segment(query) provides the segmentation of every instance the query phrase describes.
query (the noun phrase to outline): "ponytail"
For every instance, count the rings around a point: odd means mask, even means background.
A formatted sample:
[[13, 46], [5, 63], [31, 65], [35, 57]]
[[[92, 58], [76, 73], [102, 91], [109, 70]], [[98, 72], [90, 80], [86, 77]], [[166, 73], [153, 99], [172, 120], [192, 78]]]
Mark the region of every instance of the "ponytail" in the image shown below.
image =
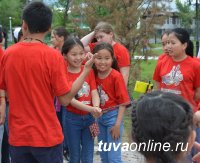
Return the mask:
[[194, 48], [193, 43], [190, 39], [187, 44], [188, 44], [186, 50], [185, 51], [187, 55], [192, 57], [195, 55], [193, 54]]

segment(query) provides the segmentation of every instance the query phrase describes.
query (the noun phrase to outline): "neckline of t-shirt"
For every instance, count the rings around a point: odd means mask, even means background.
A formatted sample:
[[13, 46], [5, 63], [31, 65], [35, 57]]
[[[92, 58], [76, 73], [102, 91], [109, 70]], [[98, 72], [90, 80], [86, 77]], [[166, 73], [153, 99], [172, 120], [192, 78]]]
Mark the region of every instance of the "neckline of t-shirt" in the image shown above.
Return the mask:
[[99, 76], [97, 77], [101, 80], [104, 80], [108, 78], [111, 74], [113, 70], [113, 67], [112, 69], [108, 75], [104, 78], [100, 78]]
[[81, 66], [81, 70], [79, 72], [75, 73], [68, 71], [68, 70], [67, 68], [68, 73], [72, 74], [73, 75], [77, 75], [82, 73], [84, 66]]
[[185, 56], [187, 57], [180, 61], [177, 61], [173, 60], [172, 56], [171, 59], [174, 63], [182, 63], [186, 61], [187, 59], [188, 61], [189, 56]]
[[44, 44], [39, 42], [19, 42], [19, 44], [27, 45], [27, 46], [40, 45], [42, 46], [46, 44]]

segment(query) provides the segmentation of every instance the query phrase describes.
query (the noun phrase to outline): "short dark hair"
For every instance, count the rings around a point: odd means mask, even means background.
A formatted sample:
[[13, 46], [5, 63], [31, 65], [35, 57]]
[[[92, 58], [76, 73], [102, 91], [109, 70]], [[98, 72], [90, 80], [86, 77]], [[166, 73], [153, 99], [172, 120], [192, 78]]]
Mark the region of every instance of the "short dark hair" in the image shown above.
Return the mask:
[[152, 151], [143, 148], [139, 151], [148, 159], [154, 159], [156, 163], [176, 163], [176, 158], [181, 152], [181, 147], [177, 148], [177, 143], [183, 143], [184, 148], [187, 144], [188, 138], [193, 129], [193, 124], [192, 111], [191, 107], [181, 96], [171, 93], [164, 92], [158, 91], [153, 92], [149, 93], [142, 97], [133, 108], [132, 115], [132, 135], [133, 139], [137, 144], [144, 143], [148, 144], [149, 140], [153, 140], [155, 144], [156, 143], [161, 143], [162, 145], [165, 143], [169, 143], [170, 147], [169, 151], [164, 151], [162, 148], [160, 149], [157, 148]]
[[65, 41], [69, 36], [70, 35], [68, 31], [67, 31], [65, 27], [58, 27], [54, 29], [53, 28], [53, 32], [54, 34], [59, 36], [59, 37], [63, 36]]
[[48, 31], [51, 26], [52, 20], [52, 12], [50, 8], [43, 3], [41, 2], [33, 2], [29, 4], [24, 8], [22, 16], [22, 19], [26, 22], [30, 33], [43, 33]]

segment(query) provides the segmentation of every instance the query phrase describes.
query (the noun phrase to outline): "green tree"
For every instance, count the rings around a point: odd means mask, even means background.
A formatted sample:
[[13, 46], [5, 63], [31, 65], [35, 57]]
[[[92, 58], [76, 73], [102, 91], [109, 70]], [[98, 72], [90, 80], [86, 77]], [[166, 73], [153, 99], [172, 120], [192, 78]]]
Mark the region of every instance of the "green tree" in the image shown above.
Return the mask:
[[[140, 49], [139, 45], [141, 45], [140, 42], [144, 37], [151, 36], [155, 31], [154, 24], [162, 24], [164, 20], [163, 16], [159, 16], [159, 14], [164, 8], [162, 5], [161, 7], [154, 5], [156, 1], [154, 0], [97, 0], [82, 0], [82, 3], [84, 3], [84, 19], [85, 23], [89, 25], [92, 30], [99, 21], [106, 21], [110, 23], [114, 26], [115, 31], [117, 34], [120, 41], [125, 44], [132, 54], [136, 51], [137, 47]], [[75, 13], [80, 15], [80, 6], [77, 6], [74, 2], [72, 12], [74, 15]], [[138, 27], [139, 21], [140, 23], [140, 27]]]
[[195, 14], [194, 12], [189, 5], [190, 4], [184, 3], [185, 4], [181, 3], [181, 1], [180, 0], [176, 0], [176, 6], [179, 12], [177, 13], [181, 20], [181, 26], [187, 29], [191, 29], [192, 20], [193, 20]]
[[59, 25], [65, 26], [65, 28], [69, 20], [68, 18], [68, 14], [70, 6], [72, 2], [72, 0], [57, 0], [59, 1], [55, 3], [53, 7], [54, 17], [54, 25], [58, 26]]
[[19, 26], [21, 23], [21, 12], [23, 8], [23, 4], [22, 1], [18, 0], [9, 0], [9, 2], [8, 4], [8, 0], [1, 0], [0, 3], [0, 23], [4, 28], [9, 29], [9, 17], [12, 17], [12, 25], [15, 26]]

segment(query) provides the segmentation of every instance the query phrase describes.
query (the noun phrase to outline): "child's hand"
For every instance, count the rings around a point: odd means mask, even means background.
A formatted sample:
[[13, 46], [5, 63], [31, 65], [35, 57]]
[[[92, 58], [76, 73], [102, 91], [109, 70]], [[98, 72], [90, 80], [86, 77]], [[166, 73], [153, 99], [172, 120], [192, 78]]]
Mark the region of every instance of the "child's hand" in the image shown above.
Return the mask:
[[102, 114], [102, 109], [98, 107], [93, 107], [91, 113], [92, 114], [94, 118], [99, 118]]
[[200, 127], [200, 111], [196, 111], [198, 112], [195, 112], [193, 118], [194, 124], [196, 127]]
[[116, 123], [110, 130], [110, 132], [112, 136], [113, 139], [116, 140], [120, 138], [120, 125], [116, 125]]
[[94, 58], [95, 58], [97, 54], [95, 54], [97, 53], [93, 54], [89, 52], [88, 52], [85, 57], [85, 61], [86, 59], [87, 61], [85, 64], [85, 68], [89, 68], [88, 69], [92, 68], [92, 66], [94, 62]]

